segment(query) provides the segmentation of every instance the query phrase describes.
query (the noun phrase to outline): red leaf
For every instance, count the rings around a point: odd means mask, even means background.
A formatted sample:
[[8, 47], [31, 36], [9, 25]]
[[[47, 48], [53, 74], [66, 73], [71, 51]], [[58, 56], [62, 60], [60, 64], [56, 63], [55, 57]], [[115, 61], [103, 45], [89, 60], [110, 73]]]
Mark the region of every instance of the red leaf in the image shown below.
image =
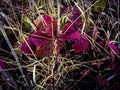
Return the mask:
[[51, 40], [52, 36], [46, 33], [47, 32], [43, 32], [40, 30], [30, 35], [30, 37], [29, 37], [33, 43], [37, 46], [41, 46], [45, 44], [47, 41]]
[[[41, 46], [42, 45], [38, 46], [38, 50], [36, 50], [36, 56], [39, 57], [48, 56], [53, 55], [53, 51], [55, 46], [54, 47], [54, 42], [52, 41], [46, 41], [46, 43], [45, 44]], [[56, 43], [57, 47], [56, 46], [57, 55], [59, 55], [61, 50], [64, 46], [65, 42], [64, 39], [60, 38], [58, 38]]]
[[37, 47], [37, 49], [35, 53], [37, 57], [42, 57], [49, 56], [53, 54], [54, 44], [50, 41], [46, 41], [44, 45], [43, 43], [42, 47], [41, 45]]
[[[44, 25], [40, 27], [37, 31], [30, 35], [29, 36], [27, 42], [23, 42], [22, 47], [21, 45], [21, 49], [24, 53], [28, 54], [32, 54], [31, 51], [31, 49], [33, 51], [37, 57], [42, 57], [49, 56], [53, 54], [54, 48], [56, 45], [56, 52], [58, 56], [61, 50], [64, 46], [65, 44], [65, 40], [75, 40], [75, 43], [71, 46], [76, 50], [74, 51], [79, 52], [87, 50], [89, 46], [89, 43], [86, 37], [85, 36], [80, 34], [80, 32], [76, 26], [80, 24], [77, 23], [81, 23], [81, 20], [76, 22], [75, 23], [75, 24], [70, 23], [70, 21], [67, 25], [66, 23], [66, 28], [63, 29], [62, 34], [59, 32], [58, 31], [57, 21], [54, 17], [50, 16], [46, 16], [42, 18], [44, 19], [42, 25]], [[56, 40], [56, 44], [54, 46], [54, 44]], [[29, 46], [27, 44], [28, 42]], [[79, 28], [81, 27], [80, 25]]]
[[56, 35], [58, 34], [57, 21], [54, 17], [50, 16], [45, 16], [44, 19], [44, 24], [43, 22], [44, 26], [45, 32], [52, 36], [53, 35], [57, 36]]
[[21, 49], [24, 53], [28, 54], [32, 54], [29, 47], [28, 47], [27, 43], [28, 43], [31, 48], [37, 57], [43, 57], [52, 55], [54, 50], [55, 45], [54, 44], [56, 40], [56, 42], [57, 48], [56, 46], [57, 55], [59, 54], [65, 43], [65, 36], [64, 36], [59, 33], [58, 34], [57, 27], [57, 22], [55, 18], [49, 16], [45, 16], [44, 18], [43, 25], [40, 29], [33, 33], [34, 34], [29, 35], [27, 42], [23, 42], [22, 47], [21, 45]]

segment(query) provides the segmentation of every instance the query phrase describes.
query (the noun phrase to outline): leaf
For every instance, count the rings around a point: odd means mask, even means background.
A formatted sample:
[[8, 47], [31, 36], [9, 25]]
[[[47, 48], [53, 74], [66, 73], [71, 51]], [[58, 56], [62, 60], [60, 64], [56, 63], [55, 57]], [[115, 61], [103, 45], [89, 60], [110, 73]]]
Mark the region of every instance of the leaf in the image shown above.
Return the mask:
[[73, 45], [72, 46], [73, 49], [75, 49], [75, 52], [81, 52], [87, 50], [89, 47], [89, 42], [85, 35], [80, 34], [80, 37], [78, 38], [77, 39]]
[[64, 35], [65, 33], [66, 39], [67, 40], [73, 40], [77, 38], [78, 38], [78, 32], [79, 34], [78, 30], [73, 26], [75, 25], [71, 25], [73, 24], [69, 22], [69, 24], [68, 22], [62, 32]]
[[106, 4], [106, 0], [98, 0], [96, 4], [95, 2], [94, 8], [96, 12], [101, 12], [104, 8], [105, 10]]
[[[72, 22], [68, 22], [65, 26], [65, 27], [62, 31], [62, 33], [58, 32], [58, 30], [57, 19], [56, 19], [52, 16], [44, 16], [43, 19], [44, 20], [39, 22], [43, 22], [42, 23], [39, 29], [35, 32], [29, 35], [27, 42], [23, 42], [22, 47], [21, 45], [21, 50], [23, 50], [23, 52], [27, 54], [31, 54], [32, 52], [30, 51], [33, 51], [37, 57], [44, 57], [53, 55], [53, 51], [54, 53], [56, 50], [56, 54], [59, 55], [62, 48], [64, 47], [66, 39], [67, 40], [72, 40], [76, 42], [71, 46], [76, 50], [74, 51], [79, 52], [87, 50], [89, 46], [89, 43], [86, 37], [85, 36], [80, 34], [81, 33], [78, 29], [77, 26], [79, 25], [80, 27], [78, 28], [81, 28], [81, 20], [76, 22], [75, 23], [75, 24], [70, 23]], [[75, 11], [74, 15], [76, 13]], [[29, 45], [26, 44], [28, 43]]]
[[43, 5], [42, 5], [38, 7], [38, 9], [42, 9], [43, 7]]
[[[54, 47], [55, 47], [53, 41], [47, 41], [44, 45], [40, 47], [38, 45], [38, 50], [36, 52], [36, 56], [38, 57], [49, 56], [53, 55]], [[57, 47], [56, 49], [57, 53], [57, 55], [59, 55], [61, 50], [64, 46], [65, 42], [64, 39], [60, 38], [59, 38], [56, 43]]]
[[43, 32], [40, 30], [36, 31], [35, 33], [31, 34], [29, 38], [31, 39], [31, 41], [36, 45], [34, 46], [39, 46], [44, 44], [46, 42], [52, 38], [53, 37], [45, 32]]
[[34, 44], [31, 39], [27, 39], [29, 40], [23, 42], [20, 48], [25, 54], [32, 54], [32, 50], [34, 52], [36, 48]]
[[50, 16], [52, 17], [48, 16], [45, 16], [44, 19], [44, 26], [46, 33], [49, 33], [51, 35], [55, 35], [55, 37], [58, 33], [58, 28], [57, 21], [54, 17]]
[[5, 64], [4, 59], [0, 57], [0, 68], [5, 68], [6, 65]]
[[[67, 41], [68, 40], [73, 40], [77, 38], [78, 38], [79, 35], [77, 34], [80, 33], [83, 25], [82, 24], [82, 18], [79, 16], [81, 15], [80, 11], [76, 5], [75, 7], [74, 5], [73, 10], [69, 17], [67, 18], [69, 18], [69, 22], [66, 24], [62, 32], [63, 33], [65, 33]], [[78, 33], [78, 31], [79, 31], [79, 32]]]
[[65, 16], [61, 16], [60, 21], [62, 27], [66, 26], [64, 25], [68, 22], [68, 18], [65, 14]]
[[78, 27], [78, 28], [82, 29], [82, 20], [80, 11], [77, 6], [74, 6], [73, 9], [72, 13], [69, 17], [69, 19], [71, 23], [74, 22], [74, 24], [72, 24]]
[[114, 43], [110, 41], [108, 44], [108, 46], [113, 53], [118, 56], [119, 54], [119, 50], [117, 46], [115, 45], [114, 44]]
[[[61, 50], [64, 46], [65, 42], [64, 36], [58, 32], [57, 27], [57, 21], [54, 17], [50, 16], [46, 16], [42, 19], [44, 19], [42, 26], [35, 32], [29, 35], [27, 42], [23, 42], [21, 48], [22, 51], [27, 54], [31, 54], [32, 53], [31, 51], [32, 50], [34, 52], [37, 57], [42, 57], [51, 56], [53, 54], [55, 47], [55, 39], [56, 41], [56, 48], [57, 54], [58, 56]], [[27, 44], [28, 42], [29, 46]], [[30, 49], [31, 47], [31, 50]]]
[[35, 26], [39, 29], [42, 25], [42, 21], [41, 17], [37, 17], [36, 21], [35, 19], [34, 22]]
[[29, 17], [25, 16], [23, 18], [23, 22], [26, 27], [28, 28], [33, 27], [31, 28], [35, 29], [35, 25], [34, 25]]

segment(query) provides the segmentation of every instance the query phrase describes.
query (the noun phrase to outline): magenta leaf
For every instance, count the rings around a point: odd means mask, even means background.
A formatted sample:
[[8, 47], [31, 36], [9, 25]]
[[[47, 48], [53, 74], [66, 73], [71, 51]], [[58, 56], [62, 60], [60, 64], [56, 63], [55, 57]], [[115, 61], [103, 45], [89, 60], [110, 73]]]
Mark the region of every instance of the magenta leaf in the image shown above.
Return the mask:
[[[57, 55], [59, 54], [61, 50], [64, 46], [65, 42], [65, 36], [61, 35], [63, 34], [58, 33], [57, 26], [57, 20], [55, 18], [48, 16], [46, 16], [42, 19], [44, 19], [43, 24], [43, 25], [40, 29], [33, 33], [29, 35], [28, 40], [22, 44], [21, 49], [24, 53], [28, 54], [32, 54], [31, 51], [31, 50], [33, 51], [36, 56], [39, 57], [43, 57], [52, 55], [54, 50], [55, 45], [56, 45], [56, 49]], [[29, 48], [27, 44], [27, 42], [29, 44]], [[56, 44], [54, 44], [55, 42], [56, 40]], [[31, 49], [30, 51], [30, 47]]]
[[80, 34], [80, 37], [78, 38], [77, 39], [73, 45], [72, 44], [73, 50], [74, 48], [76, 52], [79, 52], [87, 50], [89, 47], [89, 42], [85, 35]]
[[70, 21], [74, 22], [74, 25], [78, 26], [81, 30], [82, 26], [82, 20], [80, 11], [77, 6], [74, 6], [73, 9], [72, 13], [69, 17]]
[[53, 54], [54, 44], [50, 41], [46, 41], [44, 45], [43, 43], [42, 47], [41, 45], [37, 47], [36, 53], [35, 51], [37, 57], [42, 57], [49, 56]]
[[[45, 56], [49, 56], [53, 54], [54, 46], [55, 48], [53, 41], [48, 41], [43, 45], [39, 47], [38, 45], [38, 50], [36, 52], [36, 56], [39, 57]], [[64, 46], [65, 42], [64, 39], [60, 38], [58, 38], [56, 43], [57, 47], [56, 46], [57, 55], [59, 55], [61, 50]]]
[[80, 34], [82, 27], [82, 18], [80, 16], [80, 12], [78, 8], [79, 7], [74, 6], [73, 9], [73, 10], [69, 17], [69, 21], [65, 26], [65, 27], [62, 32], [65, 33], [67, 41], [68, 40], [73, 40], [77, 38], [78, 38], [78, 30]]
[[[32, 52], [38, 57], [40, 57], [51, 56], [53, 53], [55, 49], [54, 47], [56, 47], [56, 54], [59, 55], [62, 48], [64, 47], [66, 39], [67, 40], [71, 40], [76, 42], [71, 46], [75, 49], [75, 52], [79, 52], [87, 50], [89, 47], [89, 42], [86, 37], [85, 35], [81, 35], [81, 33], [79, 29], [77, 27], [81, 28], [81, 19], [72, 24], [73, 23], [69, 22], [65, 25], [65, 28], [63, 28], [62, 33], [58, 32], [57, 19], [53, 18], [55, 17], [49, 16], [44, 16], [43, 18], [43, 22], [39, 29], [35, 32], [29, 35], [28, 40], [24, 41], [21, 46], [21, 50], [26, 54], [32, 54]], [[75, 11], [73, 14], [73, 17], [74, 18], [75, 18], [81, 13], [79, 13]], [[76, 16], [74, 16], [74, 15], [78, 15]]]
[[46, 16], [45, 15], [44, 19], [43, 23], [44, 21], [43, 25], [46, 33], [47, 33], [52, 36], [53, 35], [57, 35], [58, 33], [57, 25], [57, 21], [54, 17], [50, 16]]
[[118, 56], [119, 54], [119, 50], [117, 46], [116, 45], [115, 46], [113, 42], [109, 42], [108, 45], [108, 46], [113, 53]]
[[26, 54], [32, 54], [32, 50], [34, 52], [36, 48], [34, 44], [31, 40], [32, 39], [28, 39], [28, 40], [22, 43], [21, 47], [20, 47], [22, 51]]
[[66, 36], [66, 40], [73, 40], [79, 37], [79, 33], [81, 32], [77, 32], [79, 31], [71, 24], [73, 23], [67, 23], [65, 28], [63, 29], [63, 33], [65, 33], [64, 37], [65, 36]]
[[40, 30], [39, 30], [34, 33], [30, 35], [32, 36], [29, 37], [31, 40], [35, 45], [36, 46], [41, 46], [45, 45], [45, 43], [50, 40], [51, 40], [52, 36], [50, 34], [43, 32]]
[[[89, 42], [85, 35], [82, 35], [81, 32], [82, 25], [82, 21], [81, 17], [78, 16], [80, 16], [80, 12], [78, 8], [76, 7], [75, 6], [72, 14], [69, 18], [70, 19], [70, 23], [69, 21], [65, 26], [65, 28], [64, 28], [62, 33], [66, 36], [66, 40], [70, 40], [74, 41], [74, 44], [72, 46], [73, 49], [75, 49], [75, 52], [79, 52], [87, 50], [89, 47]], [[73, 22], [74, 23], [71, 22], [72, 20]]]

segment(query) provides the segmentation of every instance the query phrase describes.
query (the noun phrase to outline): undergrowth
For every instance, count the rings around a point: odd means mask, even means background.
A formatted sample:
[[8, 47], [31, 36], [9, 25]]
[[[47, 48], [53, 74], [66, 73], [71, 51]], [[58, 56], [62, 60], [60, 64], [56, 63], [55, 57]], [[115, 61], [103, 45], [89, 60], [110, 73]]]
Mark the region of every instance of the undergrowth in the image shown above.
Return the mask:
[[0, 90], [120, 90], [119, 82], [120, 66], [119, 54], [120, 44], [120, 33], [119, 29], [120, 25], [119, 14], [119, 0], [1, 0], [0, 3]]

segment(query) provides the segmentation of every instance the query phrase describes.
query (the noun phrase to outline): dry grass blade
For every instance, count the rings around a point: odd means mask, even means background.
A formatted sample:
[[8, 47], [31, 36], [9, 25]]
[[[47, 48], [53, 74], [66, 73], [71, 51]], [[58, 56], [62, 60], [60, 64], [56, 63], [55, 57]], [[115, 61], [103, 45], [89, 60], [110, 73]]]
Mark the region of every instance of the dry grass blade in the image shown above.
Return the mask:
[[[4, 62], [6, 64], [5, 68], [1, 68], [1, 61], [0, 64], [0, 90], [6, 90], [7, 85], [10, 89], [7, 88], [7, 90], [11, 90], [11, 88], [18, 90], [19, 86], [21, 90], [67, 90], [89, 90], [87, 89], [94, 90], [98, 89], [113, 90], [106, 87], [112, 86], [111, 81], [111, 79], [115, 80], [115, 79], [120, 73], [119, 67], [120, 69], [119, 53], [118, 49], [120, 49], [120, 35], [119, 26], [120, 22], [119, 15], [119, 0], [4, 0], [0, 2], [0, 57], [3, 57], [5, 59]], [[102, 7], [100, 1], [106, 1], [107, 5]], [[103, 87], [99, 86], [99, 82], [103, 83]], [[98, 11], [96, 8], [105, 8]], [[86, 37], [86, 38], [82, 40], [82, 35]], [[112, 46], [108, 45], [111, 41]], [[101, 80], [98, 80], [101, 74]], [[85, 46], [86, 50], [82, 50]], [[52, 17], [50, 19], [45, 17]], [[10, 35], [8, 31], [12, 32]], [[107, 79], [109, 82], [104, 81]], [[26, 46], [22, 49], [22, 46]], [[51, 54], [49, 55], [44, 55], [45, 54]], [[115, 82], [112, 81], [112, 83], [117, 83]]]
[[33, 72], [33, 81], [38, 88], [39, 86], [39, 89], [45, 90], [45, 88], [41, 86], [36, 83], [36, 73], [35, 75], [36, 69], [36, 65], [34, 65]]
[[0, 29], [0, 30], [3, 35], [3, 36], [5, 39], [10, 49], [12, 54], [16, 61], [18, 65], [18, 66], [23, 78], [24, 78], [24, 82], [25, 81], [27, 86], [29, 87], [29, 84], [28, 84], [22, 69], [21, 66], [20, 62], [16, 53], [15, 52], [13, 47], [12, 46], [12, 45], [9, 40], [3, 26], [1, 24]]
[[61, 0], [58, 0], [57, 5], [57, 10], [58, 14], [57, 12], [58, 16], [57, 14], [58, 18], [58, 25], [57, 23], [58, 27], [58, 31], [60, 31], [60, 11], [61, 7], [60, 9], [61, 4]]

